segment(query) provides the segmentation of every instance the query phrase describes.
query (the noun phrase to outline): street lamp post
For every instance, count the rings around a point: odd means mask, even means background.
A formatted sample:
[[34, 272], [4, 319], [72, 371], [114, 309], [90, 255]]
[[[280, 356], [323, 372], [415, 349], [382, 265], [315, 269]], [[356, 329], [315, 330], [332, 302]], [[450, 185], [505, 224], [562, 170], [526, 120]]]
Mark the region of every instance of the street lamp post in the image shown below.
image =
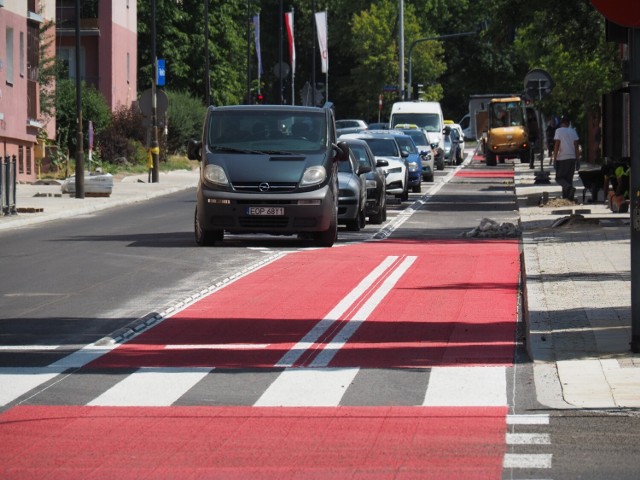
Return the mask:
[[157, 107], [157, 65], [156, 42], [156, 0], [152, 0], [151, 52], [152, 62], [153, 62], [152, 77], [152, 131], [151, 150], [153, 167], [152, 168], [152, 183], [159, 183], [159, 149], [158, 130]]
[[[413, 41], [409, 49], [408, 55], [409, 59], [408, 70], [408, 86], [411, 87], [412, 85], [412, 53], [415, 46], [420, 43], [427, 41], [435, 41], [466, 36], [475, 35], [480, 32], [476, 30], [467, 32], [450, 34], [418, 39]], [[407, 99], [408, 89], [406, 90], [404, 98]]]

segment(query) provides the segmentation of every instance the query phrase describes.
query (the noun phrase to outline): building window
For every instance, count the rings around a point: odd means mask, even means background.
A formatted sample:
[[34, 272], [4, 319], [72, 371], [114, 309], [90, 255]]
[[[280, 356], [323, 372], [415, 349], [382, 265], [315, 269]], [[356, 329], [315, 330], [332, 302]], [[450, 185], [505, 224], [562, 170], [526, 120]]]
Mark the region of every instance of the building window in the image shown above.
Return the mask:
[[19, 35], [19, 73], [20, 77], [24, 77], [25, 73], [25, 51], [24, 32], [20, 32]]
[[13, 27], [6, 27], [6, 63], [7, 61], [6, 70], [6, 83], [12, 85], [14, 81], [13, 74], [14, 76], [14, 62], [13, 39]]
[[[76, 73], [75, 48], [70, 47], [68, 48], [58, 48], [56, 55], [62, 66], [61, 78], [70, 79], [76, 79]], [[81, 46], [81, 53], [80, 75], [81, 79], [85, 79], [85, 50]]]
[[40, 40], [39, 35], [40, 31], [40, 27], [38, 23], [29, 22], [27, 26], [28, 39], [27, 48], [27, 57], [28, 79], [37, 83], [39, 75], [40, 51]]
[[31, 175], [32, 171], [32, 162], [31, 147], [26, 147], [26, 171], [27, 175]]
[[24, 171], [24, 155], [23, 146], [19, 146], [18, 151], [18, 173], [23, 175]]

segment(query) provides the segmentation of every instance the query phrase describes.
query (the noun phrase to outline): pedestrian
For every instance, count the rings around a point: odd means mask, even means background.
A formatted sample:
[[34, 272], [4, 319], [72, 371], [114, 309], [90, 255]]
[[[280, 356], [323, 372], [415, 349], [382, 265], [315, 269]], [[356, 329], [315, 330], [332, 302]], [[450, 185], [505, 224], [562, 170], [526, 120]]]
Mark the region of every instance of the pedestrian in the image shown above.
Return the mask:
[[553, 165], [553, 154], [555, 142], [554, 138], [555, 134], [556, 126], [556, 118], [552, 118], [547, 122], [546, 133], [546, 138], [547, 144], [548, 154], [550, 165]]
[[576, 164], [580, 159], [579, 139], [575, 130], [569, 126], [570, 122], [569, 117], [563, 116], [560, 122], [560, 126], [555, 130], [554, 141], [555, 139], [553, 157], [556, 173], [556, 181], [562, 188], [562, 198], [572, 200], [574, 200], [574, 195], [576, 190], [573, 186], [573, 179], [576, 168]]

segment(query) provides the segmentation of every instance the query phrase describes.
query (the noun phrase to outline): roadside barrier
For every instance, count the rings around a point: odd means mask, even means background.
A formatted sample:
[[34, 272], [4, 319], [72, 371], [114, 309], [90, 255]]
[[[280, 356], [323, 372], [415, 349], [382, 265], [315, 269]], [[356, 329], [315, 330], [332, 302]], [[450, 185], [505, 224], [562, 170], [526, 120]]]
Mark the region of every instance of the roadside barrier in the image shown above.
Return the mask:
[[17, 181], [16, 162], [16, 155], [11, 156], [6, 155], [3, 160], [0, 156], [0, 206], [2, 215], [17, 215], [16, 204], [16, 185]]

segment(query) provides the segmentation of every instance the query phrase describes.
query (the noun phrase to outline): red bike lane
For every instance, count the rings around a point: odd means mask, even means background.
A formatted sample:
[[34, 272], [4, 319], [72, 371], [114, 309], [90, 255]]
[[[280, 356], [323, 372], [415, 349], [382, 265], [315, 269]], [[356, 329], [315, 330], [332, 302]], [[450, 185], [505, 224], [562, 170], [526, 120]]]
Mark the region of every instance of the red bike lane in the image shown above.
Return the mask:
[[[519, 246], [517, 240], [451, 241], [387, 241], [296, 252], [267, 265], [190, 306], [87, 365], [86, 369], [185, 368], [217, 369], [282, 368], [286, 371], [409, 368], [503, 367], [513, 365], [519, 274]], [[264, 406], [242, 407], [28, 406], [16, 407], [0, 416], [0, 439], [6, 447], [0, 453], [0, 472], [8, 478], [29, 478], [25, 473], [48, 478], [106, 478], [250, 478], [501, 478], [508, 405], [451, 406], [436, 404], [408, 407], [284, 407]]]

